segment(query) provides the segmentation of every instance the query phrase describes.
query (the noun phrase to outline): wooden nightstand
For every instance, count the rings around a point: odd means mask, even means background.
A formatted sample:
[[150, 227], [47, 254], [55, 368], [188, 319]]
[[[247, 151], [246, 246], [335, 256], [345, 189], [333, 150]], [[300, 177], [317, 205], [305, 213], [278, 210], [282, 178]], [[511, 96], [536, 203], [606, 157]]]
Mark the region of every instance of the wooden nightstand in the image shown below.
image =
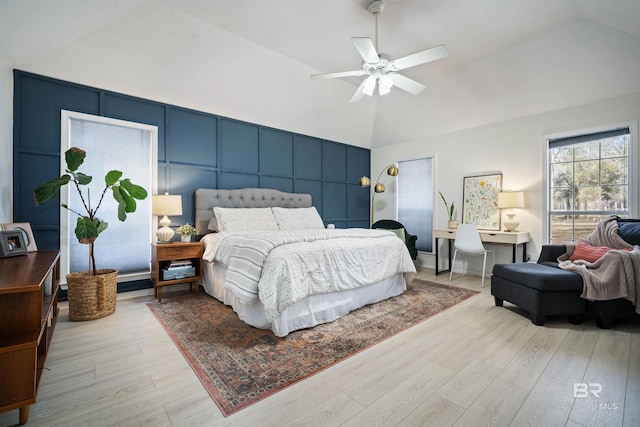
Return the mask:
[[[152, 243], [152, 279], [154, 287], [154, 293], [160, 302], [162, 298], [162, 287], [165, 286], [183, 283], [190, 283], [190, 292], [194, 283], [196, 286], [196, 293], [199, 292], [199, 283], [202, 272], [202, 263], [203, 247], [202, 243], [198, 242], [180, 243], [182, 242], [173, 242], [169, 243]], [[187, 277], [177, 277], [173, 279], [163, 280], [163, 269], [168, 268], [172, 261], [191, 261], [191, 265], [195, 270], [195, 276]]]

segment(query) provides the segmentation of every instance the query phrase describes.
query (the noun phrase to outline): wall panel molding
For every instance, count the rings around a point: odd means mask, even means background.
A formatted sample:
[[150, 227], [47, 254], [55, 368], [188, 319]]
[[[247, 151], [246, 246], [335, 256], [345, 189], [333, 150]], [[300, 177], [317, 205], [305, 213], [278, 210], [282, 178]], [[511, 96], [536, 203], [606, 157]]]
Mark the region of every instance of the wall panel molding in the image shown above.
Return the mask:
[[194, 192], [198, 187], [221, 188], [237, 188], [251, 186], [310, 193], [314, 204], [327, 224], [333, 223], [340, 227], [368, 226], [368, 189], [360, 189], [357, 183], [360, 176], [370, 174], [370, 150], [346, 144], [259, 125], [217, 115], [55, 79], [14, 69], [14, 222], [31, 222], [40, 249], [59, 248], [59, 210], [54, 203], [35, 208], [31, 192], [37, 185], [60, 174], [60, 110], [64, 109], [158, 126], [158, 191], [183, 195], [183, 216], [171, 218], [174, 226], [194, 221]]

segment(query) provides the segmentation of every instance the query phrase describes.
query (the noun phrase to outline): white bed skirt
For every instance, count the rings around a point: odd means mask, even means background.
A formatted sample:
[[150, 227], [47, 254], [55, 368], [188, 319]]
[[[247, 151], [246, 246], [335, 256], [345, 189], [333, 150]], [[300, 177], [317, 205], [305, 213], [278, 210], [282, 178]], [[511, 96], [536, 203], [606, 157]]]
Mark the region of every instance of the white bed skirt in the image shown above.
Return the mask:
[[378, 302], [403, 293], [406, 289], [405, 275], [401, 273], [377, 283], [360, 288], [312, 296], [300, 301], [288, 308], [271, 322], [266, 321], [263, 304], [259, 301], [249, 305], [241, 302], [230, 292], [224, 289], [224, 279], [226, 272], [226, 268], [223, 264], [204, 261], [203, 287], [207, 293], [227, 305], [231, 306], [241, 320], [252, 326], [262, 329], [272, 329], [276, 336], [283, 337], [295, 330], [312, 327], [316, 325], [333, 321], [362, 306]]

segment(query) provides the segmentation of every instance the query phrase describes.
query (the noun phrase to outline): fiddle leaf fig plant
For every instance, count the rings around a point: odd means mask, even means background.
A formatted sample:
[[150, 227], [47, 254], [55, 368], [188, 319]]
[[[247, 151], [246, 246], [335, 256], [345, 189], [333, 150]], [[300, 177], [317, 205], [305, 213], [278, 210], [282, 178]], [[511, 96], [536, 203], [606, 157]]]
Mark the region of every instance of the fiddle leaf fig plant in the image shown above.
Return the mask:
[[116, 170], [110, 170], [105, 176], [103, 189], [96, 207], [92, 208], [91, 204], [90, 189], [86, 188], [86, 199], [81, 187], [89, 185], [92, 181], [92, 176], [79, 172], [78, 168], [82, 165], [86, 156], [86, 152], [79, 148], [73, 147], [65, 152], [66, 173], [59, 177], [54, 178], [39, 186], [34, 191], [34, 198], [36, 206], [40, 205], [56, 197], [62, 187], [68, 184], [73, 184], [78, 192], [85, 212], [79, 212], [62, 203], [61, 206], [78, 215], [75, 231], [75, 235], [80, 243], [89, 245], [90, 261], [90, 270], [94, 276], [97, 272], [94, 255], [94, 243], [100, 234], [108, 228], [108, 223], [100, 219], [96, 215], [108, 190], [111, 190], [113, 197], [118, 204], [118, 218], [121, 222], [126, 220], [127, 214], [135, 212], [137, 205], [136, 200], [144, 200], [147, 196], [147, 191], [142, 187], [133, 183], [128, 179], [122, 179], [123, 172]]

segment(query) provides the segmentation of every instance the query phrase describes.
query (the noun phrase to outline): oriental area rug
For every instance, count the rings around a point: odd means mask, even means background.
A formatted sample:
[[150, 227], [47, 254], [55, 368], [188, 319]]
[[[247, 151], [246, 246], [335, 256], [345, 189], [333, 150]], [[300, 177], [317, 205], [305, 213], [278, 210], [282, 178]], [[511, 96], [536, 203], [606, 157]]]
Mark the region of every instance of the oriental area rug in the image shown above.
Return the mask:
[[415, 279], [404, 294], [354, 311], [338, 320], [312, 328], [293, 332], [282, 338], [276, 337], [271, 330], [260, 330], [243, 323], [232, 309], [203, 292], [165, 299], [162, 303], [147, 303], [150, 309], [178, 347], [224, 415], [228, 416], [281, 390], [423, 321], [432, 316], [474, 295], [476, 291]]

